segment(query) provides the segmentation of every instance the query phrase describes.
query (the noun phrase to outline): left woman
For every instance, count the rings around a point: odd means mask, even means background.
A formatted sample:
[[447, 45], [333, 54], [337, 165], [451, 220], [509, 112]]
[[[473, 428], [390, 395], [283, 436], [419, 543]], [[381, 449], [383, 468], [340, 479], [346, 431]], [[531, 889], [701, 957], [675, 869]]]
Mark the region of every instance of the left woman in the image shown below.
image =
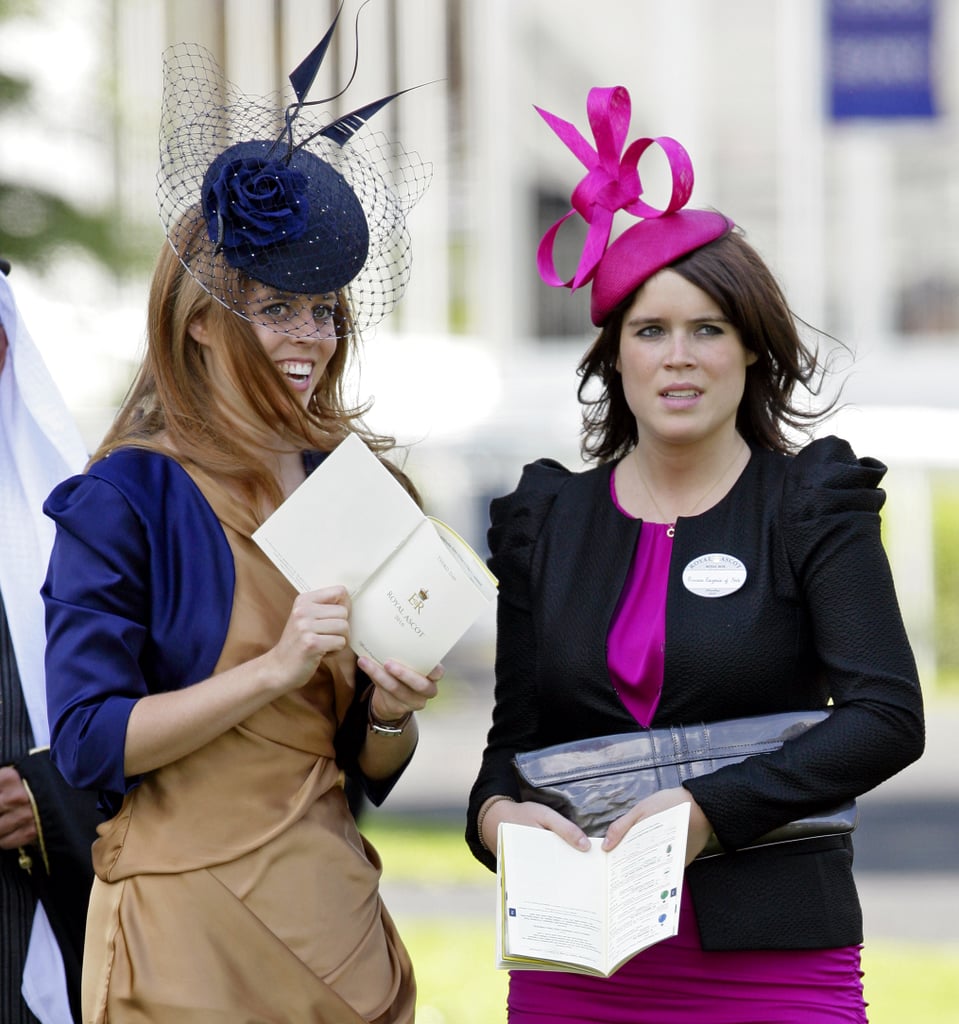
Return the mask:
[[368, 797], [381, 803], [415, 750], [415, 713], [435, 695], [441, 667], [424, 676], [397, 663], [356, 659], [349, 649], [350, 601], [339, 581], [299, 597], [250, 538], [259, 524], [349, 432], [359, 433], [378, 454], [391, 443], [366, 431], [343, 396], [343, 375], [359, 328], [372, 326], [394, 305], [408, 274], [409, 248], [404, 215], [426, 188], [428, 169], [407, 157], [405, 180], [383, 171], [397, 154], [353, 135], [370, 111], [324, 125], [303, 104], [330, 35], [290, 77], [297, 99], [287, 107], [237, 98], [205, 50], [175, 46], [166, 59], [159, 198], [168, 239], [157, 261], [149, 298], [147, 352], [133, 387], [86, 472], [57, 487], [44, 506], [58, 528], [46, 582], [48, 699], [53, 760], [73, 786], [98, 790], [109, 816], [94, 846], [95, 881], [88, 915], [82, 1001], [86, 1022], [408, 1022], [414, 1019], [415, 987], [409, 957], [379, 896], [380, 862], [356, 828], [344, 791], [344, 777], [361, 778]]

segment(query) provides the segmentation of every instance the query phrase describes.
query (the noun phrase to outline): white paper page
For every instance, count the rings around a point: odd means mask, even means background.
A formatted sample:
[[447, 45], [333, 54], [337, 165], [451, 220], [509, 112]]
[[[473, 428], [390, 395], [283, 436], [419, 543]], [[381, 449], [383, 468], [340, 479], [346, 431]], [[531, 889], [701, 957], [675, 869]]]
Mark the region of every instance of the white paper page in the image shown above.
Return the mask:
[[449, 525], [434, 517], [427, 517], [435, 527], [439, 537], [449, 549], [462, 573], [468, 577], [489, 602], [496, 599], [497, 593], [497, 580], [472, 548]]
[[636, 952], [677, 933], [689, 816], [689, 804], [683, 803], [635, 824], [616, 848], [607, 855], [610, 899], [609, 912], [609, 966], [620, 964]]
[[604, 955], [605, 868], [599, 839], [593, 840], [590, 851], [578, 851], [550, 831], [502, 822], [502, 841], [507, 850], [502, 861], [506, 866], [503, 929], [503, 952], [505, 957], [519, 956], [561, 960], [602, 970]]
[[252, 536], [300, 593], [340, 583], [353, 594], [426, 517], [398, 481], [356, 435], [349, 435], [259, 528]]
[[357, 654], [366, 654], [381, 662], [387, 658], [394, 658], [423, 673], [431, 671], [495, 597], [495, 587], [478, 589], [474, 574], [468, 574], [436, 532], [433, 521], [424, 519], [405, 544], [388, 559], [353, 597], [350, 644]]

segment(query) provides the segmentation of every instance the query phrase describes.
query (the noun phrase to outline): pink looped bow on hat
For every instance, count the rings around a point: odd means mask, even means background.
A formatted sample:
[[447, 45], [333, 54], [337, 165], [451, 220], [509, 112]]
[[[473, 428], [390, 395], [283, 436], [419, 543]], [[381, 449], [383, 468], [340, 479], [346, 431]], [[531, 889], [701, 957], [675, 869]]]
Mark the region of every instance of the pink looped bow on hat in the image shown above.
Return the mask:
[[[551, 227], [542, 238], [537, 251], [537, 266], [541, 277], [549, 285], [576, 289], [590, 281], [608, 245], [615, 213], [620, 210], [637, 217], [650, 219], [673, 213], [682, 208], [691, 196], [694, 179], [691, 161], [682, 144], [667, 136], [637, 139], [620, 155], [628, 132], [632, 103], [625, 87], [591, 88], [587, 102], [588, 119], [596, 144], [595, 151], [575, 126], [540, 108], [535, 108], [560, 139], [587, 169], [588, 173], [577, 186], [571, 197], [572, 209]], [[660, 146], [667, 158], [672, 176], [672, 192], [666, 208], [657, 209], [639, 199], [643, 192], [638, 170], [639, 159], [653, 143]], [[590, 225], [574, 276], [565, 282], [556, 272], [553, 255], [555, 239], [562, 224], [577, 212]]]

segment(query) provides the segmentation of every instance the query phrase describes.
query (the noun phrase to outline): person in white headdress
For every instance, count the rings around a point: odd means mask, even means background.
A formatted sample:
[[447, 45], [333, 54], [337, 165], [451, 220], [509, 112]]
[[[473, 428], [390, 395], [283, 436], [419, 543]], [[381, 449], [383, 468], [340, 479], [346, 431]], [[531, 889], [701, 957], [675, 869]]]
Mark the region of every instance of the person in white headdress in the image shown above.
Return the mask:
[[90, 850], [98, 818], [94, 796], [71, 789], [49, 759], [44, 672], [44, 611], [40, 593], [55, 529], [42, 513], [42, 503], [55, 484], [84, 466], [86, 454], [82, 439], [20, 315], [7, 276], [10, 263], [0, 260], [0, 633], [0, 907], [0, 1021], [6, 1024], [68, 1024], [79, 1019], [79, 977], [87, 900], [93, 876]]

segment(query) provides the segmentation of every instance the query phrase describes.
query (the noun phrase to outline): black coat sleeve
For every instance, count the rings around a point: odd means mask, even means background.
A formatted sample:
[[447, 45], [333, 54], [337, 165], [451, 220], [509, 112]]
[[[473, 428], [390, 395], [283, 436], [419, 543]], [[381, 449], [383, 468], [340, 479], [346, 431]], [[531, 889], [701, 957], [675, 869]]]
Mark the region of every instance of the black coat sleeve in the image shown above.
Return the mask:
[[781, 539], [812, 627], [812, 641], [834, 710], [829, 719], [786, 744], [776, 753], [759, 756], [686, 783], [726, 849], [737, 849], [775, 827], [866, 793], [919, 757], [924, 747], [924, 720], [918, 676], [880, 534], [880, 512], [885, 496], [878, 486], [886, 467], [872, 459], [857, 459], [847, 443], [831, 436], [812, 443], [793, 460], [782, 492]]
[[351, 810], [357, 815], [365, 796], [377, 808], [384, 802], [412, 759], [415, 748], [393, 774], [384, 779], [370, 779], [360, 769], [358, 761], [368, 730], [369, 703], [372, 696], [372, 681], [357, 667], [354, 697], [334, 740], [337, 764], [344, 771]]
[[15, 766], [29, 790], [35, 807], [39, 837], [32, 859], [31, 881], [43, 906], [62, 953], [74, 1015], [79, 1019], [78, 1001], [80, 988], [80, 974], [88, 900], [94, 877], [90, 847], [96, 838], [96, 827], [103, 817], [98, 810], [96, 792], [72, 789], [52, 763], [47, 749], [41, 749], [20, 760]]
[[495, 856], [480, 843], [476, 819], [483, 802], [492, 795], [519, 796], [511, 758], [517, 751], [535, 747], [539, 716], [536, 685], [537, 646], [532, 611], [534, 599], [531, 576], [537, 540], [558, 491], [570, 476], [569, 471], [548, 459], [525, 466], [517, 491], [491, 502], [491, 522], [488, 539], [491, 555], [488, 567], [500, 581], [497, 608], [496, 673], [494, 711], [478, 776], [472, 788], [467, 814], [466, 841], [477, 860], [495, 871]]

